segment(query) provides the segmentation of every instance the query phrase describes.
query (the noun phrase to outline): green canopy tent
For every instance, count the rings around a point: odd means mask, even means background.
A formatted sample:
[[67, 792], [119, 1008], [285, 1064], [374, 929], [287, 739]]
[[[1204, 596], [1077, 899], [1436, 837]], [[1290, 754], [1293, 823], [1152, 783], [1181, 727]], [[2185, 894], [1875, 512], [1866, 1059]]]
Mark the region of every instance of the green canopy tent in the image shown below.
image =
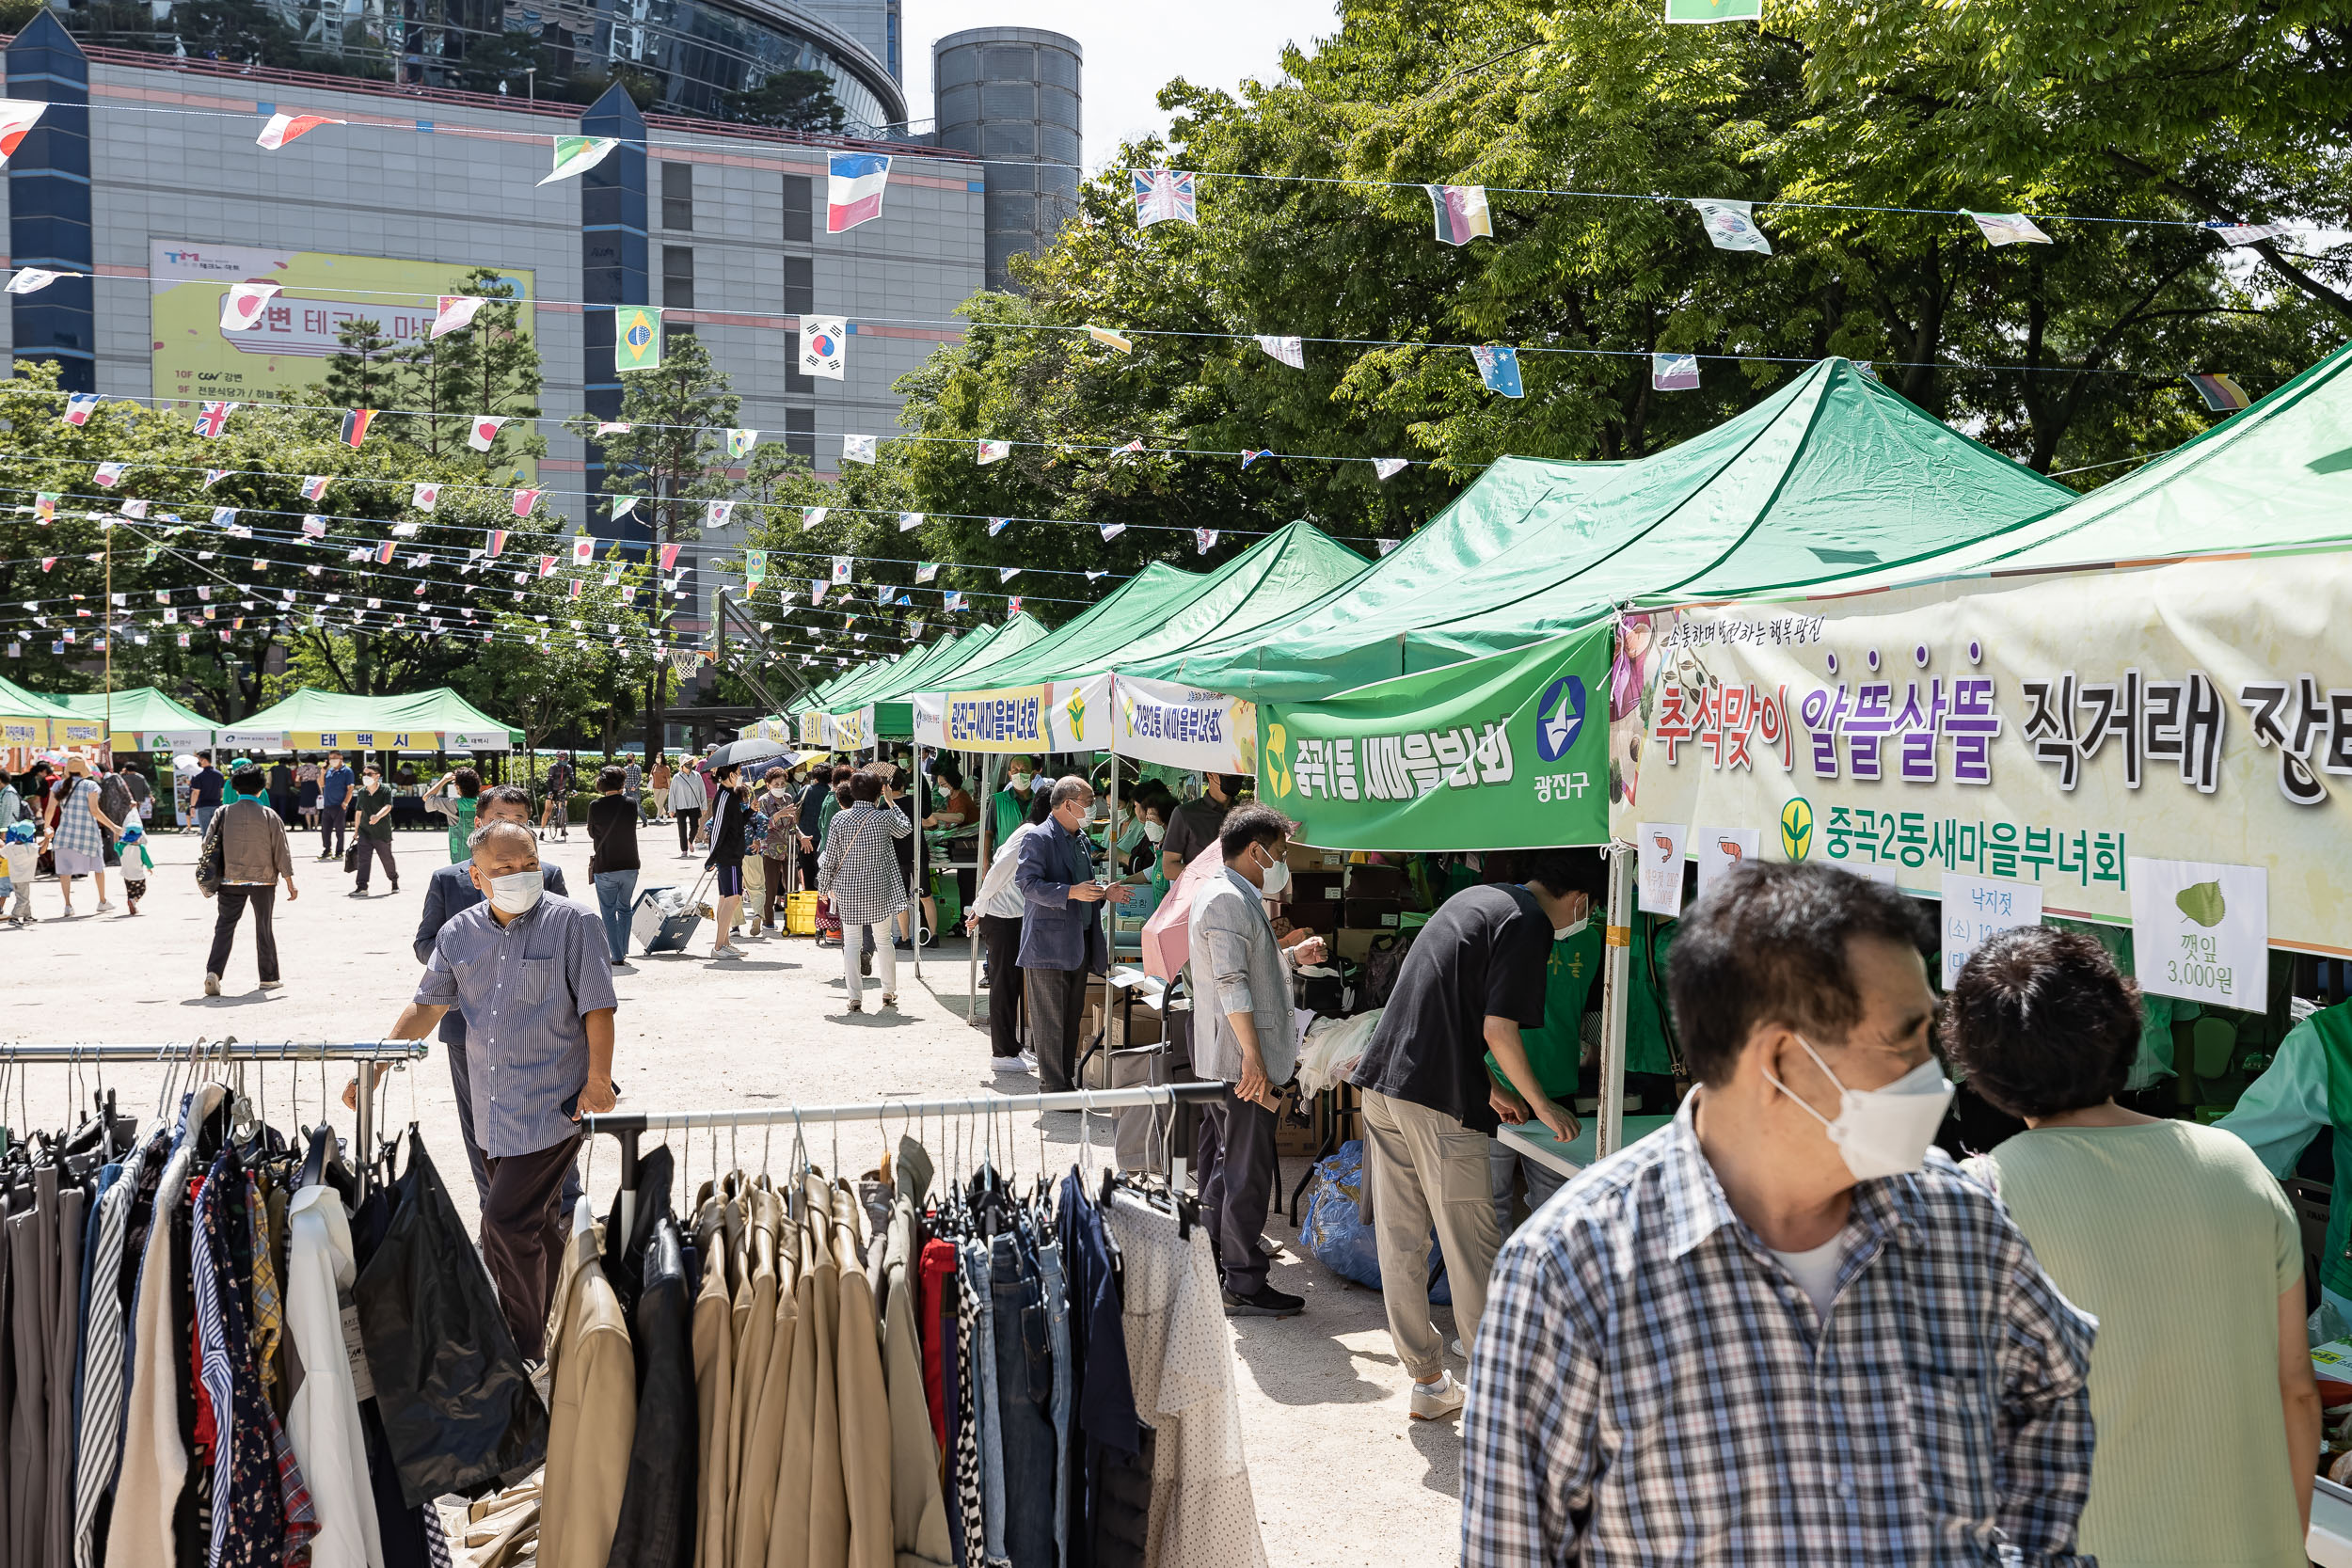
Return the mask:
[[1638, 461], [1596, 464], [1503, 458], [1438, 516], [1372, 568], [1280, 627], [1120, 665], [1120, 672], [1265, 699], [1304, 700], [1528, 645], [1589, 624], [1621, 603], [1649, 594], [1727, 594], [1821, 581], [1931, 555], [2049, 512], [2074, 494], [1945, 426], [1843, 359], [1824, 359], [1750, 410], [1692, 439]]
[[[66, 742], [62, 735], [53, 738], [61, 712], [55, 698], [36, 693], [0, 675], [0, 754], [13, 771], [29, 766], [32, 752]], [[74, 744], [95, 744], [103, 737], [94, 730]]]
[[151, 686], [105, 692], [53, 695], [48, 700], [74, 717], [107, 726], [109, 742], [118, 752], [189, 752], [211, 746], [215, 742], [216, 724]]
[[1006, 622], [981, 626], [919, 651], [919, 657], [898, 661], [831, 697], [828, 709], [836, 723], [846, 722], [846, 732], [857, 735], [859, 747], [871, 746], [881, 740], [913, 737], [913, 697], [968, 663], [985, 660], [1023, 648], [1049, 635], [1041, 622], [1024, 612]]
[[519, 744], [521, 735], [476, 708], [450, 688], [386, 696], [358, 696], [303, 687], [281, 702], [233, 724], [219, 726], [217, 740], [221, 746], [275, 751], [349, 749], [353, 750], [508, 752]]

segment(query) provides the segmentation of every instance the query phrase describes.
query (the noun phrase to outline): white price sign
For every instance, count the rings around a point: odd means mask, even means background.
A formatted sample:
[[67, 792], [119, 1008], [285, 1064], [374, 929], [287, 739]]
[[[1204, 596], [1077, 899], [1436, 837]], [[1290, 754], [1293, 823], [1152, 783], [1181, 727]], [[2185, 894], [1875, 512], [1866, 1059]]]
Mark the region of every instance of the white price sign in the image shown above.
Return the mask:
[[1636, 835], [1638, 876], [1637, 908], [1642, 911], [1677, 918], [1681, 911], [1685, 846], [1689, 832], [1687, 823], [1641, 823]]
[[2262, 1011], [2267, 1006], [2267, 870], [2264, 867], [2131, 857], [2128, 862], [2136, 976], [2143, 990], [2251, 1011]]
[[1994, 935], [2006, 930], [2041, 924], [2042, 909], [2041, 887], [2012, 880], [1944, 873], [1941, 882], [1943, 987], [1948, 992], [1969, 957]]
[[1730, 829], [1700, 827], [1694, 831], [1692, 843], [1697, 867], [1696, 889], [1700, 898], [1705, 899], [1715, 881], [1743, 861], [1756, 859], [1761, 847], [1761, 831], [1754, 828]]

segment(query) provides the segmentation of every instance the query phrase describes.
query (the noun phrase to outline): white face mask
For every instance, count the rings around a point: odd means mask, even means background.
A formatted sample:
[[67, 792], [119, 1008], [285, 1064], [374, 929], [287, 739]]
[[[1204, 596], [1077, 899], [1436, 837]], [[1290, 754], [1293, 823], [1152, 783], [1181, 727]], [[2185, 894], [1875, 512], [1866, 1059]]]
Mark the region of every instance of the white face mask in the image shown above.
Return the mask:
[[517, 915], [529, 911], [541, 900], [544, 891], [544, 873], [534, 869], [487, 879], [490, 889], [488, 896], [490, 904], [500, 913]]
[[1589, 924], [1589, 916], [1577, 920], [1567, 927], [1554, 928], [1555, 941], [1566, 940], [1583, 931]]
[[1158, 821], [1146, 820], [1143, 826], [1143, 832], [1146, 839], [1154, 844], [1163, 842], [1166, 832], [1166, 826]]
[[1932, 1057], [1883, 1088], [1856, 1091], [1841, 1084], [1802, 1036], [1798, 1039], [1814, 1061], [1840, 1090], [1843, 1103], [1836, 1118], [1824, 1117], [1768, 1071], [1768, 1080], [1822, 1124], [1853, 1177], [1861, 1180], [1920, 1170], [1955, 1091]]
[[1031, 787], [1032, 775], [1025, 773], [1014, 773], [1009, 776], [1009, 784], [1013, 789], [1025, 792]]
[[1262, 894], [1268, 898], [1279, 896], [1290, 885], [1291, 870], [1284, 860], [1273, 860], [1263, 868], [1261, 883]]

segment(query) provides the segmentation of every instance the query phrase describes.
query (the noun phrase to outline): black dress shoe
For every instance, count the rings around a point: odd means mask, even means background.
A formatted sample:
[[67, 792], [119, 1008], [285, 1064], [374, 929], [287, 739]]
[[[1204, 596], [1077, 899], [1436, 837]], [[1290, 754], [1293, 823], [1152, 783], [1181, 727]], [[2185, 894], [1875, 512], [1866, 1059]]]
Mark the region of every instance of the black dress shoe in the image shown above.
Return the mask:
[[1278, 1291], [1270, 1285], [1263, 1285], [1247, 1298], [1228, 1290], [1221, 1291], [1226, 1315], [1230, 1317], [1253, 1317], [1284, 1318], [1295, 1316], [1303, 1312], [1304, 1298]]

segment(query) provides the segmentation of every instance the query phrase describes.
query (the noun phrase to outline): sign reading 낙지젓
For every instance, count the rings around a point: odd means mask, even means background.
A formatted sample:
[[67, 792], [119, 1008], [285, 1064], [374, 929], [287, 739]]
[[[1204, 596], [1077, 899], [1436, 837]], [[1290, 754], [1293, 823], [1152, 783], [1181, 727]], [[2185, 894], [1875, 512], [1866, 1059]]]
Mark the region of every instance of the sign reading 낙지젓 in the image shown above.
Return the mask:
[[[1824, 861], [1876, 874], [1920, 896], [1938, 897], [1947, 874], [2031, 885], [2044, 912], [2120, 924], [2135, 919], [2135, 867], [2144, 857], [2262, 869], [2267, 941], [2298, 950], [2352, 955], [2343, 911], [2352, 892], [2352, 857], [2315, 847], [2345, 842], [2352, 784], [2352, 554], [2312, 553], [2290, 558], [2217, 559], [2005, 578], [1959, 578], [1803, 605], [1717, 605], [1624, 617], [1612, 680], [1609, 790], [1621, 833], [1645, 821], [1700, 821], [1761, 828], [1766, 859]], [[2255, 918], [2232, 896], [2233, 920]]]
[[1301, 822], [1300, 841], [1322, 847], [1411, 851], [1599, 845], [1607, 834], [1605, 736], [1600, 708], [1611, 635], [1605, 625], [1504, 654], [1374, 684], [1311, 704], [1258, 705], [1260, 798]]

